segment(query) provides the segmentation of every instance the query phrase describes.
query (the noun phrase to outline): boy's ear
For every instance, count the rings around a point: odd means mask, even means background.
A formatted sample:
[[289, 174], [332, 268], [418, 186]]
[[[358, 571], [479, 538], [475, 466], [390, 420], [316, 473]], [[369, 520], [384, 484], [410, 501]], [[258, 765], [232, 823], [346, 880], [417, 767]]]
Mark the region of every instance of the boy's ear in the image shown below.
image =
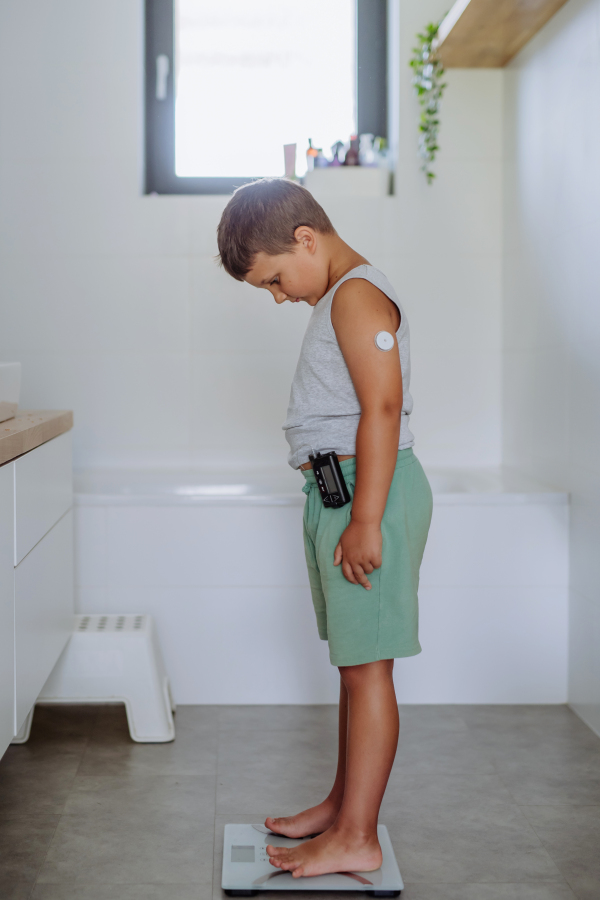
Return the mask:
[[294, 237], [297, 243], [301, 245], [311, 253], [315, 251], [317, 243], [316, 232], [308, 226], [303, 225], [296, 228], [294, 232]]

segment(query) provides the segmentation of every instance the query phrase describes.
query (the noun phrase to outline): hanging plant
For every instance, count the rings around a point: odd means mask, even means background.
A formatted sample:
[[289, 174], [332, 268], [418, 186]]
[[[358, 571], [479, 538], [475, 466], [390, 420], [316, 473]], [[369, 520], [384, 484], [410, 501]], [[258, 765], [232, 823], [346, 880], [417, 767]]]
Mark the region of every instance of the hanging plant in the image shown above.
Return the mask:
[[421, 168], [430, 184], [434, 181], [435, 173], [430, 169], [439, 148], [437, 141], [439, 126], [439, 111], [440, 103], [446, 84], [442, 79], [444, 68], [434, 48], [434, 42], [438, 32], [440, 23], [429, 23], [423, 32], [416, 35], [419, 45], [413, 49], [413, 56], [409, 63], [413, 73], [412, 81], [421, 107], [421, 113], [419, 123], [419, 154], [422, 160]]

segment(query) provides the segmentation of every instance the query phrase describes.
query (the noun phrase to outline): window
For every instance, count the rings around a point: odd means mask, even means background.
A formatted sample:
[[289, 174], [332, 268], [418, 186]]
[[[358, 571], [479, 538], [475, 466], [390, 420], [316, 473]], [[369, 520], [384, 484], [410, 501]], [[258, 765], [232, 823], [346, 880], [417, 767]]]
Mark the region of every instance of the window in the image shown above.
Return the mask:
[[308, 137], [329, 156], [331, 144], [358, 132], [387, 136], [386, 57], [387, 0], [171, 0], [146, 0], [146, 193], [229, 193], [237, 186], [262, 176], [283, 174], [283, 143], [297, 143], [296, 174], [304, 174]]

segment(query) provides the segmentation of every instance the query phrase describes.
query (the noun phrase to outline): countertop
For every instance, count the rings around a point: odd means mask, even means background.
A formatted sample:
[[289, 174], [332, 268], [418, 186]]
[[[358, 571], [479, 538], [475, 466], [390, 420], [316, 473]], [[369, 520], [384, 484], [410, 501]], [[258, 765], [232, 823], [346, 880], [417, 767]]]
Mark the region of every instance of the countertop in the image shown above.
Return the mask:
[[4, 464], [71, 429], [73, 425], [73, 411], [61, 410], [25, 410], [18, 412], [15, 417], [0, 423], [0, 465]]

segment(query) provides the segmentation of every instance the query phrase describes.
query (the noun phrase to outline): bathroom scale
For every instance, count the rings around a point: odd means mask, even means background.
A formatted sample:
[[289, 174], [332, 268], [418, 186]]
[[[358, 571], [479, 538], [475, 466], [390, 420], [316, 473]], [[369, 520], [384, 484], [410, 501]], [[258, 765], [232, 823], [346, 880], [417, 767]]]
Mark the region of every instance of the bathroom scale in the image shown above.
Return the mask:
[[222, 888], [227, 896], [253, 896], [263, 891], [347, 891], [360, 892], [372, 897], [398, 897], [404, 886], [396, 860], [387, 829], [384, 825], [378, 825], [378, 836], [383, 855], [381, 868], [372, 872], [342, 872], [310, 877], [293, 878], [291, 872], [285, 872], [271, 865], [266, 850], [268, 844], [289, 847], [296, 846], [311, 838], [292, 839], [276, 835], [261, 824], [226, 824], [225, 828], [222, 876]]

